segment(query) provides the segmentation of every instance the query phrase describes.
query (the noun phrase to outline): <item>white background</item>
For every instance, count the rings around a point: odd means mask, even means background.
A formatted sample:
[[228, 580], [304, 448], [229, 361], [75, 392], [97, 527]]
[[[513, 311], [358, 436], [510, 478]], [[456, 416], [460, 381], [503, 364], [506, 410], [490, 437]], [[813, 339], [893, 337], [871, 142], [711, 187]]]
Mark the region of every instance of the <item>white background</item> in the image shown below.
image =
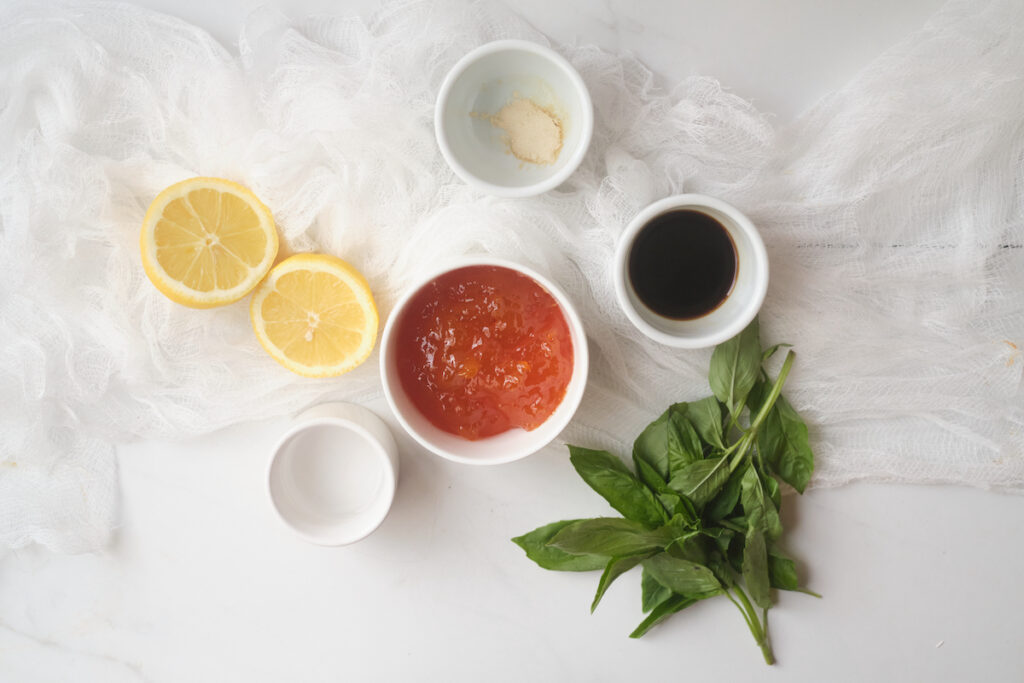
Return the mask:
[[[587, 614], [598, 575], [542, 572], [507, 539], [555, 519], [606, 514], [609, 508], [575, 476], [562, 449], [551, 449], [515, 464], [491, 468], [465, 468], [425, 454], [404, 437], [381, 402], [370, 405], [392, 424], [402, 449], [400, 483], [391, 515], [372, 537], [350, 548], [318, 548], [302, 542], [276, 522], [263, 492], [267, 447], [286, 426], [288, 418], [234, 428], [185, 442], [134, 444], [120, 448], [122, 524], [111, 547], [96, 555], [64, 558], [33, 547], [0, 557], [0, 681], [367, 681], [776, 680], [797, 681], [925, 680], [1024, 680], [1024, 550], [1024, 498], [953, 487], [854, 485], [785, 499], [786, 546], [798, 558], [804, 578], [824, 599], [785, 593], [769, 617], [778, 665], [768, 670], [735, 608], [723, 598], [698, 604], [636, 642], [625, 636], [641, 619], [637, 571], [618, 579], [594, 615]], [[817, 0], [661, 3], [522, 0], [515, 9], [557, 41], [577, 41], [635, 53], [669, 84], [692, 73], [712, 75], [784, 124], [924, 21], [940, 4], [935, 0], [824, 2]], [[231, 49], [245, 14], [256, 2], [144, 0], [141, 4], [166, 11], [204, 27]], [[361, 11], [373, 4], [320, 1], [282, 5], [288, 14]]]

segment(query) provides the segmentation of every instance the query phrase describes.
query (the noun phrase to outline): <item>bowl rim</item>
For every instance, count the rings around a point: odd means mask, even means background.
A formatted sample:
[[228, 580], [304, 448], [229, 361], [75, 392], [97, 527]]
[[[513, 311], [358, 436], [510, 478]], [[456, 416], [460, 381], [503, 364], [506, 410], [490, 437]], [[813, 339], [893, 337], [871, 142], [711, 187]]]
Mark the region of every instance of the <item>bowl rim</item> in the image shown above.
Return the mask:
[[[643, 208], [629, 223], [618, 240], [612, 265], [615, 294], [620, 307], [634, 327], [652, 340], [673, 348], [698, 349], [713, 346], [728, 340], [743, 330], [758, 313], [766, 296], [770, 276], [768, 255], [761, 235], [749, 218], [734, 206], [718, 198], [697, 193], [689, 193], [670, 196], [656, 201]], [[738, 314], [717, 332], [694, 335], [671, 334], [655, 327], [645, 320], [636, 309], [628, 294], [627, 276], [629, 247], [642, 227], [659, 215], [675, 209], [688, 207], [705, 207], [716, 210], [729, 217], [750, 241], [755, 261], [760, 266], [753, 294]]]
[[[577, 170], [589, 148], [593, 132], [594, 118], [592, 101], [588, 90], [578, 71], [561, 55], [550, 48], [530, 41], [518, 39], [506, 39], [486, 43], [472, 50], [461, 58], [446, 75], [437, 96], [434, 111], [435, 136], [443, 157], [454, 173], [468, 185], [497, 196], [518, 198], [538, 195], [553, 189], [564, 182]], [[544, 180], [529, 185], [519, 186], [500, 185], [486, 181], [473, 173], [459, 161], [450, 146], [444, 124], [443, 112], [456, 80], [469, 66], [483, 57], [499, 51], [520, 50], [536, 54], [552, 62], [565, 72], [574, 87], [576, 96], [581, 100], [582, 117], [580, 142], [563, 167]]]
[[[388, 445], [384, 443], [363, 424], [358, 420], [337, 415], [317, 414], [311, 417], [299, 414], [275, 442], [266, 466], [265, 480], [268, 498], [277, 518], [290, 530], [304, 540], [317, 545], [331, 547], [350, 545], [366, 538], [380, 526], [389, 514], [397, 487], [397, 474]], [[273, 492], [274, 468], [285, 445], [297, 435], [312, 428], [328, 426], [345, 428], [359, 435], [370, 447], [375, 457], [382, 463], [385, 479], [378, 499], [384, 499], [383, 513], [369, 521], [357, 534], [341, 538], [327, 534], [311, 534], [298, 527], [282, 510]], [[387, 429], [386, 423], [363, 406], [345, 403], [346, 409], [358, 409], [359, 420], [376, 420]], [[317, 404], [314, 408], [334, 403]]]
[[[402, 428], [428, 451], [445, 459], [463, 464], [480, 466], [504, 464], [525, 458], [541, 450], [555, 440], [575, 416], [583, 397], [589, 373], [589, 352], [584, 326], [572, 302], [557, 284], [529, 267], [501, 258], [478, 255], [452, 258], [417, 280], [405, 290], [390, 312], [382, 332], [380, 347], [380, 369], [383, 391], [388, 404]], [[510, 269], [528, 277], [549, 292], [559, 305], [568, 325], [573, 342], [574, 370], [567, 386], [565, 395], [555, 410], [567, 406], [550, 439], [495, 457], [465, 457], [448, 451], [434, 443], [414, 428], [397, 405], [393, 392], [402, 390], [400, 386], [394, 388], [389, 378], [389, 354], [398, 321], [410, 300], [425, 286], [438, 277], [449, 272], [470, 266], [492, 266]], [[554, 412], [547, 420], [555, 418]], [[486, 443], [486, 438], [476, 443]]]

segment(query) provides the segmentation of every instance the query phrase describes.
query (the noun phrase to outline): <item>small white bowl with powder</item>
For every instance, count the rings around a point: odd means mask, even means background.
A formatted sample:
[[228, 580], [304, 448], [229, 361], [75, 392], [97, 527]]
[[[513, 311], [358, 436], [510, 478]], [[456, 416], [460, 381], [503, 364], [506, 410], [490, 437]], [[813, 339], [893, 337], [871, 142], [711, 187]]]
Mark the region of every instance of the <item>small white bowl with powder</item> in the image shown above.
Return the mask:
[[556, 52], [534, 43], [518, 40], [505, 40], [485, 44], [463, 57], [448, 74], [440, 90], [435, 109], [435, 129], [440, 150], [453, 171], [468, 184], [488, 193], [501, 196], [522, 197], [540, 194], [559, 186], [576, 170], [586, 153], [593, 132], [593, 109], [587, 88], [574, 68]]

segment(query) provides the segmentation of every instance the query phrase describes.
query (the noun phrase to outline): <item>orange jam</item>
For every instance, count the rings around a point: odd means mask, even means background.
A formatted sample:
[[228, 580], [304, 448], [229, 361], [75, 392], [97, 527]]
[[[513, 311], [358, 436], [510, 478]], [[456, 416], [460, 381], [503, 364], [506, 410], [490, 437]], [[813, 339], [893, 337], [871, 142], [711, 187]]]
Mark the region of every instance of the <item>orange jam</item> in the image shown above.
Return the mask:
[[557, 408], [565, 394], [573, 369], [573, 347], [567, 322], [555, 298], [531, 278], [508, 268], [491, 266], [469, 266], [445, 273], [421, 288], [408, 303], [397, 328], [397, 364], [402, 387], [418, 410], [440, 429], [473, 441], [518, 427], [531, 430], [542, 424]]

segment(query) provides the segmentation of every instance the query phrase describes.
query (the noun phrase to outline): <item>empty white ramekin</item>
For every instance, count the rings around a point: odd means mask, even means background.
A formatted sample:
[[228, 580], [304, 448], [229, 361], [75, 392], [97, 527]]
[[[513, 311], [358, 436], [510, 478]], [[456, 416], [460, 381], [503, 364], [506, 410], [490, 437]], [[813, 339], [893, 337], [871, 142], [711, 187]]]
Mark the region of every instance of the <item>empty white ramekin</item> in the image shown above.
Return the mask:
[[280, 519], [299, 536], [315, 544], [336, 546], [353, 543], [367, 536], [379, 526], [389, 511], [395, 491], [399, 466], [397, 445], [386, 424], [368, 409], [349, 403], [325, 403], [310, 408], [298, 416], [273, 448], [267, 476], [268, 491], [271, 502]]

